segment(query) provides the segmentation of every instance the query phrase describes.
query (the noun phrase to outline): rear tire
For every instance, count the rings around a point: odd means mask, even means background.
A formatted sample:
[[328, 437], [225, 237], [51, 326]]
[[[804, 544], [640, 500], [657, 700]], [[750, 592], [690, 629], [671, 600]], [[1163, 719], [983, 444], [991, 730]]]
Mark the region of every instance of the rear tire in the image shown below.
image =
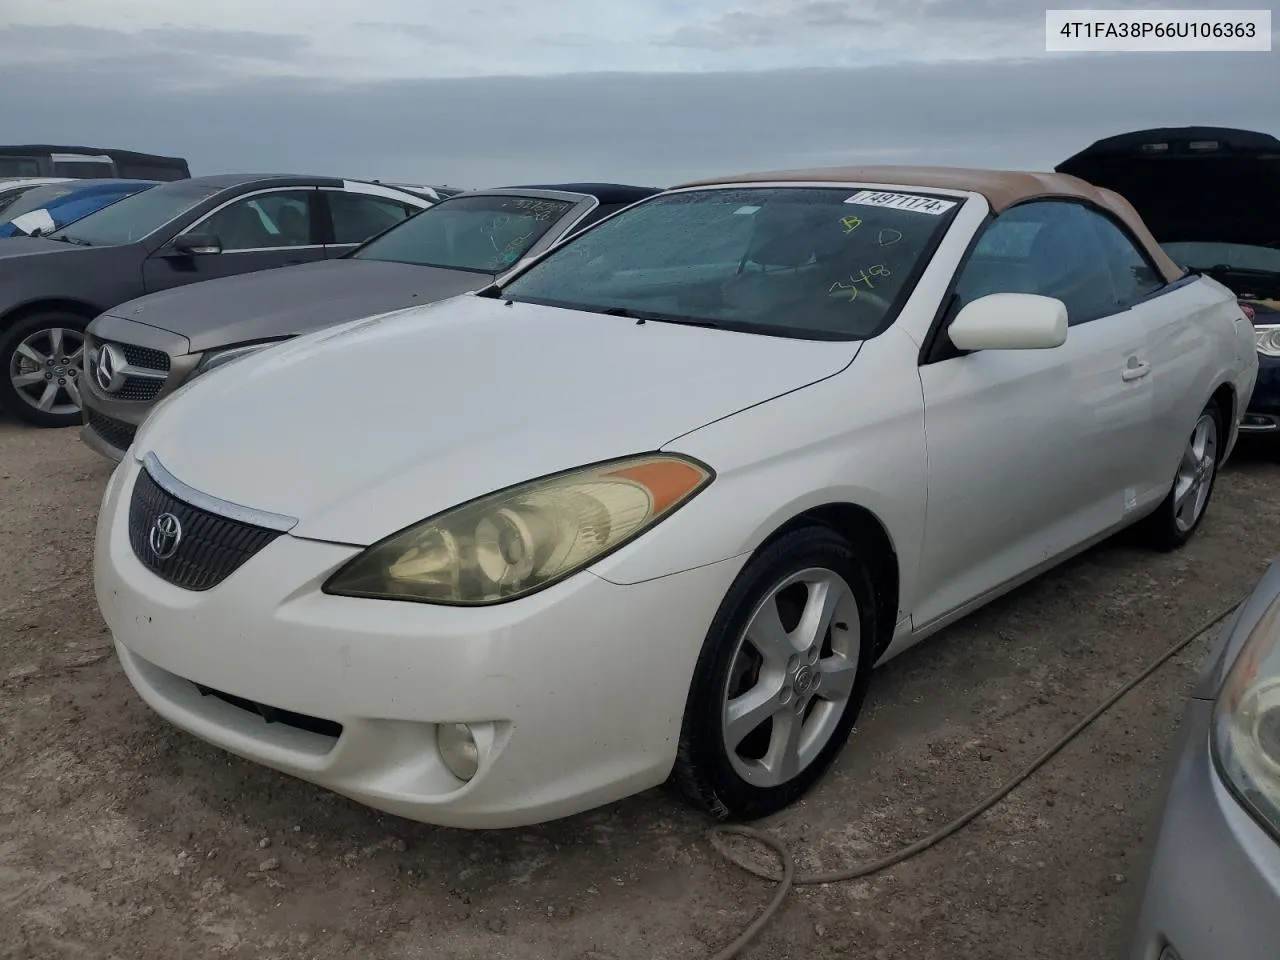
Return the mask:
[[82, 419], [78, 382], [82, 375], [84, 332], [88, 323], [84, 317], [63, 311], [51, 310], [31, 314], [0, 330], [0, 404], [17, 418], [38, 427], [67, 427], [81, 425]]
[[709, 630], [695, 668], [684, 716], [677, 758], [670, 782], [686, 799], [718, 820], [752, 820], [778, 811], [805, 794], [831, 764], [847, 740], [863, 702], [876, 656], [878, 627], [869, 567], [852, 545], [828, 527], [813, 524], [782, 535], [750, 561], [729, 590]]
[[1169, 493], [1156, 510], [1142, 522], [1142, 533], [1147, 542], [1156, 549], [1169, 551], [1179, 548], [1189, 541], [1201, 523], [1209, 505], [1227, 437], [1224, 427], [1225, 416], [1216, 402], [1211, 400], [1201, 412], [1185, 446]]

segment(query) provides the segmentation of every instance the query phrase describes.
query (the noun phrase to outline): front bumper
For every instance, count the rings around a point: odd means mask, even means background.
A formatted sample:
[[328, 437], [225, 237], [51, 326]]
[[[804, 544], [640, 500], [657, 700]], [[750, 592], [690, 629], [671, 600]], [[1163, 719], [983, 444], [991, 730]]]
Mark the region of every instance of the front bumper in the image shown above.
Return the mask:
[[[486, 828], [519, 826], [575, 814], [662, 783], [673, 765], [692, 670], [715, 611], [745, 559], [739, 558], [634, 585], [618, 586], [587, 571], [532, 596], [487, 608], [459, 608], [335, 597], [320, 593], [321, 583], [360, 548], [281, 536], [216, 587], [203, 593], [183, 590], [151, 574], [133, 554], [127, 530], [128, 500], [141, 465], [130, 456], [119, 464], [104, 496], [94, 556], [97, 599], [130, 682], [151, 707], [174, 724], [219, 747], [396, 815], [444, 826]], [[478, 724], [483, 754], [478, 774], [466, 784], [451, 775], [434, 745], [437, 723]], [[322, 723], [268, 722], [242, 703], [248, 700]], [[201, 692], [196, 684], [242, 700], [240, 705]]]
[[1234, 799], [1216, 771], [1209, 748], [1210, 726], [1214, 704], [1211, 700], [1191, 699], [1182, 720], [1183, 735], [1151, 859], [1129, 960], [1275, 960], [1280, 942], [1280, 846]]
[[1241, 431], [1248, 434], [1280, 434], [1280, 358], [1259, 355], [1258, 373], [1252, 397], [1240, 426]]

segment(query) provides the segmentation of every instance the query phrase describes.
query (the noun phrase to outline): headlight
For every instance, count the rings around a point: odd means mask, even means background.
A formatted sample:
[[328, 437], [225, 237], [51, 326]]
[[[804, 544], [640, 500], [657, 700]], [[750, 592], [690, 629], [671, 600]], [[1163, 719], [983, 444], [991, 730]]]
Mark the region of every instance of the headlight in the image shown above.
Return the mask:
[[715, 476], [708, 467], [679, 455], [652, 454], [608, 462], [528, 482], [479, 498], [407, 528], [365, 550], [332, 576], [323, 589], [327, 593], [356, 597], [407, 600], [449, 605], [481, 605], [506, 601], [538, 590], [579, 571], [632, 539], [688, 501]]
[[1280, 357], [1280, 325], [1255, 325], [1255, 332], [1256, 343], [1258, 352], [1271, 357]]
[[1224, 684], [1215, 709], [1213, 729], [1213, 742], [1220, 769], [1241, 800], [1280, 837], [1280, 598], [1276, 599], [1263, 615], [1242, 646]]
[[230, 348], [206, 353], [190, 376], [194, 377], [234, 361], [253, 354], [283, 341], [273, 340], [265, 342]]

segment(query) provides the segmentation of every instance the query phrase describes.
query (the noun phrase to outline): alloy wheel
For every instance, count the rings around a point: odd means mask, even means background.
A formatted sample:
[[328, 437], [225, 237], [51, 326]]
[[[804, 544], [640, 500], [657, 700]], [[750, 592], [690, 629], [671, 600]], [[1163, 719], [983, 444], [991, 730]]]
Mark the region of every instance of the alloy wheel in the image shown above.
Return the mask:
[[747, 782], [761, 788], [775, 787], [794, 779], [815, 760], [832, 737], [849, 702], [857, 678], [861, 640], [858, 604], [852, 589], [841, 576], [828, 569], [810, 568], [791, 575], [770, 589], [751, 616], [738, 641], [722, 698], [722, 732], [724, 749], [734, 770]]
[[1217, 463], [1218, 429], [1215, 419], [1209, 412], [1201, 414], [1191, 434], [1180, 463], [1174, 490], [1174, 519], [1180, 533], [1186, 533], [1194, 527], [1203, 513], [1210, 493]]
[[49, 327], [35, 331], [19, 342], [10, 359], [9, 370], [10, 381], [18, 397], [34, 409], [46, 414], [61, 415], [75, 414], [82, 408], [78, 382], [83, 361], [84, 335], [80, 330], [63, 327]]

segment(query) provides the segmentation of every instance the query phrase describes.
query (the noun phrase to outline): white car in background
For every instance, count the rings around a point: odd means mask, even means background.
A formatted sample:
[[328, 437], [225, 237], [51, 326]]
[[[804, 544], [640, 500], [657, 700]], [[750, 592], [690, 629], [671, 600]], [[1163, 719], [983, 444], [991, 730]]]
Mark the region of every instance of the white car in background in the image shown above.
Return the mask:
[[107, 488], [96, 539], [96, 592], [126, 673], [142, 697], [169, 721], [222, 748], [406, 818], [459, 827], [508, 827], [570, 815], [668, 781], [716, 818], [750, 819], [778, 810], [806, 792], [843, 746], [877, 665], [1039, 572], [1138, 521], [1162, 548], [1183, 544], [1199, 525], [1257, 375], [1253, 331], [1226, 287], [1175, 267], [1122, 198], [1063, 175], [941, 169], [861, 168], [752, 175], [674, 188], [603, 220], [491, 287], [436, 304], [344, 324], [231, 363], [167, 397], [144, 424]]

